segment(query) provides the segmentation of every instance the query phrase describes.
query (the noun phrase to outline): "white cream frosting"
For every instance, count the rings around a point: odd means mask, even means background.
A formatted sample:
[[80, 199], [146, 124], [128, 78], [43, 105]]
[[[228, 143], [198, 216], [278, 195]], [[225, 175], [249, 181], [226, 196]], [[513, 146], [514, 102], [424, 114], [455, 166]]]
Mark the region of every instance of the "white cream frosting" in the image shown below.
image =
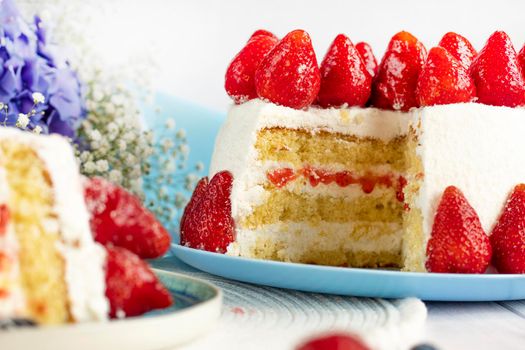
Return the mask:
[[424, 221], [424, 232], [430, 233], [439, 200], [446, 186], [453, 185], [459, 188], [476, 211], [483, 227], [488, 235], [496, 222], [507, 198], [514, 186], [525, 181], [525, 163], [521, 154], [525, 148], [525, 109], [519, 108], [497, 107], [474, 103], [467, 103], [423, 108], [412, 111], [421, 121], [418, 152], [422, 159], [425, 176], [419, 199], [419, 205], [422, 209]]
[[[355, 222], [345, 223], [320, 222], [318, 226], [303, 222], [292, 222], [271, 224], [254, 230], [242, 229], [237, 230], [236, 242], [229, 245], [227, 255], [251, 257], [260, 242], [269, 241], [283, 248], [276, 253], [283, 258], [294, 261], [300, 258], [305, 252], [309, 252], [313, 249], [324, 251], [336, 251], [341, 249], [345, 252], [373, 252], [377, 251], [388, 252], [400, 252], [403, 233], [401, 225], [393, 223], [381, 223]], [[366, 230], [361, 232], [355, 239], [349, 239], [349, 233], [364, 223]], [[370, 236], [377, 236], [376, 240], [370, 241]], [[326, 239], [327, 235], [331, 239]]]
[[105, 250], [93, 240], [89, 225], [89, 215], [84, 201], [83, 190], [77, 164], [71, 147], [65, 139], [57, 135], [43, 136], [35, 135], [12, 128], [0, 127], [0, 139], [11, 139], [15, 142], [22, 142], [33, 148], [39, 157], [45, 163], [53, 185], [54, 195], [54, 210], [60, 226], [61, 242], [58, 248], [63, 254], [66, 264], [65, 276], [72, 315], [75, 321], [100, 320], [108, 319], [109, 304], [105, 296]]

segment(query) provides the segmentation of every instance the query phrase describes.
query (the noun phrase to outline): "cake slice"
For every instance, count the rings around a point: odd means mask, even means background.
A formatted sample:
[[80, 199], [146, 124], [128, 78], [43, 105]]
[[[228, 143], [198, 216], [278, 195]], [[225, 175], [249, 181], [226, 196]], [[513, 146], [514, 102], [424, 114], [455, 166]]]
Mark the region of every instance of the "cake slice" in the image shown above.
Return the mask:
[[[123, 248], [106, 248], [94, 241], [90, 226], [90, 216], [85, 204], [83, 184], [71, 146], [67, 140], [59, 136], [40, 136], [12, 128], [0, 127], [0, 320], [19, 318], [31, 320], [42, 325], [53, 325], [71, 322], [102, 321], [112, 317], [135, 316], [155, 308], [168, 307], [172, 302], [171, 295], [160, 283], [146, 264], [139, 257]], [[145, 215], [134, 201], [135, 225], [141, 224], [137, 220]], [[147, 241], [153, 237], [145, 236], [140, 239], [145, 244], [156, 245]], [[113, 220], [127, 220], [127, 217], [113, 216]], [[158, 224], [150, 219], [143, 224]], [[118, 214], [118, 209], [111, 208], [112, 212]]]
[[84, 202], [80, 180], [72, 150], [66, 140], [57, 136], [37, 136], [10, 128], [0, 127], [0, 168], [3, 175], [3, 205], [7, 213], [4, 217], [8, 233], [1, 253], [8, 255], [11, 263], [10, 273], [3, 271], [0, 276], [12, 276], [3, 294], [9, 299], [3, 300], [0, 305], [13, 308], [0, 315], [0, 317], [12, 316], [12, 311], [16, 311], [15, 316], [33, 319], [42, 324], [57, 324], [71, 321], [102, 320], [107, 318], [108, 303], [105, 297], [104, 268], [105, 250], [93, 241], [88, 223], [89, 219]]

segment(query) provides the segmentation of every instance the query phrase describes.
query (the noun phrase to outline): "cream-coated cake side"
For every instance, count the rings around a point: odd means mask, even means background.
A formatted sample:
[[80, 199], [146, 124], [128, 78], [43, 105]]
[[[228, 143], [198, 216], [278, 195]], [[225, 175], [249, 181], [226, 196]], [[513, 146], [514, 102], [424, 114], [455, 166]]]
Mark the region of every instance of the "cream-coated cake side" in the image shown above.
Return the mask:
[[424, 230], [427, 234], [431, 232], [435, 212], [441, 196], [447, 186], [452, 185], [460, 188], [478, 215], [485, 231], [488, 235], [495, 224], [508, 197], [514, 186], [525, 181], [525, 167], [520, 150], [525, 149], [525, 109], [485, 105], [476, 103], [466, 103], [422, 108], [412, 111], [421, 121], [418, 152], [422, 160], [424, 171], [424, 180], [420, 191], [418, 203], [422, 210], [424, 223]]

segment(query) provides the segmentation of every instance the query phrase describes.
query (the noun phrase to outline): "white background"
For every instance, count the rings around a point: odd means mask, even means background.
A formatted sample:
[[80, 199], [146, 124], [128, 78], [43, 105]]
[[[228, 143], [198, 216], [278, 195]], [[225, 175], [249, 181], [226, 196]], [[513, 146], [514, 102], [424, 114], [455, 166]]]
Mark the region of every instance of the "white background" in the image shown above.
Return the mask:
[[386, 0], [376, 1], [321, 0], [315, 1], [284, 0], [184, 1], [151, 0], [145, 1], [129, 1], [111, 0], [119, 4], [109, 20], [99, 22], [100, 36], [94, 44], [104, 49], [104, 54], [111, 60], [124, 60], [138, 50], [151, 50], [158, 60], [161, 74], [157, 76], [158, 87], [178, 96], [224, 112], [230, 102], [223, 88], [225, 70], [229, 62], [242, 47], [253, 31], [260, 28], [266, 28], [281, 37], [291, 30], [301, 28], [310, 32], [319, 62], [333, 38], [339, 33], [345, 33], [355, 42], [364, 40], [371, 44], [379, 61], [391, 36], [401, 30], [407, 30], [419, 38], [429, 48], [436, 44], [445, 32], [454, 31], [466, 36], [479, 50], [492, 32], [499, 29], [505, 30], [512, 38], [518, 51], [525, 41], [525, 1], [516, 0], [480, 1], [471, 0], [463, 1], [458, 0], [428, 1], [421, 0], [391, 1]]

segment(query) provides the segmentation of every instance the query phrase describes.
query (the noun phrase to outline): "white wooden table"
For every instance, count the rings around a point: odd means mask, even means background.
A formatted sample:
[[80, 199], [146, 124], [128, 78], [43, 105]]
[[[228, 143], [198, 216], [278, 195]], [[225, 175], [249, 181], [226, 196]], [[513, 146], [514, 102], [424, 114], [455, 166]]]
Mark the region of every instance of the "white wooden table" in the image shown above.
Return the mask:
[[525, 349], [525, 301], [513, 301], [509, 302], [480, 302], [468, 303], [434, 302], [426, 303], [428, 310], [428, 316], [426, 328], [426, 338], [432, 343], [438, 345], [440, 349], [448, 350], [463, 349], [491, 350], [498, 349], [505, 349], [514, 350]]

